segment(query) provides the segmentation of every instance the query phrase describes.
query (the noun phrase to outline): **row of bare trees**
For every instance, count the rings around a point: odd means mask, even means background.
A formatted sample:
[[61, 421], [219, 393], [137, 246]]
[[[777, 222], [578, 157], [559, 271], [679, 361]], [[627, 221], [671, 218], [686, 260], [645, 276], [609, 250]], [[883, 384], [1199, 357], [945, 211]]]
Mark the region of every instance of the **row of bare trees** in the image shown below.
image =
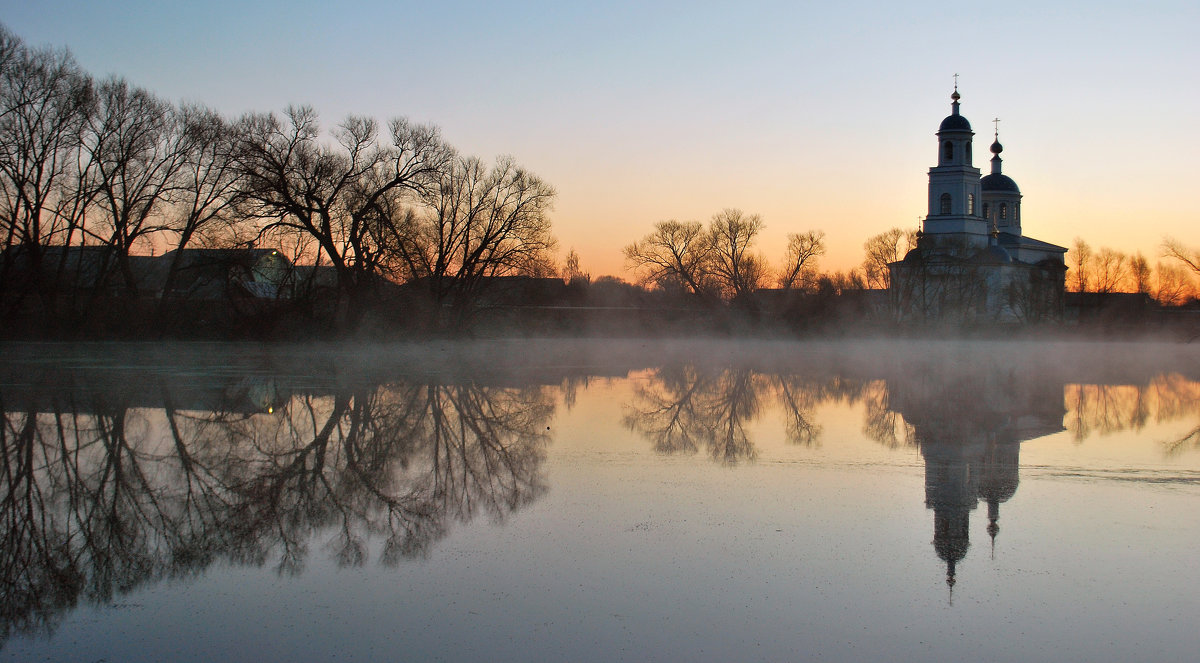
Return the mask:
[[780, 270], [772, 271], [765, 256], [754, 250], [754, 242], [763, 227], [762, 218], [756, 214], [747, 214], [737, 209], [725, 209], [712, 217], [707, 227], [697, 221], [668, 220], [657, 223], [652, 232], [624, 249], [627, 263], [643, 286], [682, 290], [706, 299], [734, 300], [754, 292], [774, 280], [781, 288], [796, 288], [815, 283], [817, 275], [817, 258], [825, 253], [824, 234], [821, 230], [790, 234]]
[[697, 221], [684, 222], [669, 220], [657, 223], [652, 232], [624, 249], [627, 265], [643, 286], [680, 290], [708, 299], [736, 300], [762, 288], [775, 287], [786, 290], [843, 292], [849, 290], [886, 289], [889, 285], [888, 264], [899, 260], [916, 245], [916, 232], [894, 228], [869, 238], [864, 244], [864, 259], [862, 265], [844, 272], [821, 272], [817, 259], [826, 252], [824, 231], [816, 230], [789, 234], [786, 248], [779, 266], [773, 270], [764, 254], [754, 251], [754, 242], [764, 225], [761, 216], [736, 209], [726, 209], [712, 217], [707, 227]]
[[[313, 108], [291, 106], [282, 114], [253, 112], [233, 119], [197, 104], [175, 105], [119, 77], [94, 80], [66, 51], [30, 47], [0, 25], [0, 277], [0, 298], [9, 309], [53, 311], [66, 282], [88, 291], [93, 299], [114, 295], [145, 295], [130, 256], [195, 247], [235, 248], [262, 246], [280, 249], [294, 261], [327, 267], [335, 271], [337, 300], [353, 311], [382, 282], [420, 281], [439, 307], [469, 301], [492, 275], [550, 273], [555, 243], [548, 215], [555, 197], [554, 188], [507, 157], [490, 164], [454, 151], [435, 127], [395, 118], [382, 127], [374, 119], [352, 115], [332, 129], [323, 128]], [[166, 283], [175, 276], [181, 254], [176, 252]], [[82, 249], [97, 257], [82, 270]]]
[[1075, 292], [1111, 293], [1120, 292], [1147, 294], [1162, 305], [1180, 305], [1198, 297], [1196, 276], [1200, 274], [1200, 253], [1167, 236], [1162, 243], [1161, 259], [1152, 264], [1140, 251], [1130, 255], [1108, 247], [1094, 249], [1083, 238], [1076, 238], [1071, 246], [1067, 259], [1070, 270], [1067, 281], [1068, 289]]

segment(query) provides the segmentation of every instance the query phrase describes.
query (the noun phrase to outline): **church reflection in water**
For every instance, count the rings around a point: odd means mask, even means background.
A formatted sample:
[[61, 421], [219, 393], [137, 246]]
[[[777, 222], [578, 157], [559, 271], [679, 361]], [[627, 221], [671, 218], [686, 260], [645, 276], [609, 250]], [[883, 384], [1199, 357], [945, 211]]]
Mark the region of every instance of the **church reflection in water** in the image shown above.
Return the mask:
[[[833, 402], [861, 406], [864, 414], [863, 431], [867, 437], [890, 448], [917, 448], [925, 463], [925, 506], [933, 512], [933, 548], [946, 567], [946, 582], [953, 591], [959, 566], [970, 548], [970, 514], [984, 503], [993, 556], [1000, 529], [1001, 505], [1015, 496], [1018, 487], [1021, 443], [1067, 430], [1078, 441], [1089, 435], [1139, 427], [1151, 420], [1165, 421], [1194, 416], [1200, 409], [1200, 382], [1168, 370], [1173, 366], [1147, 362], [1117, 379], [1090, 359], [1073, 363], [1036, 355], [1020, 358], [981, 354], [953, 357], [915, 356], [894, 360], [799, 367], [795, 372], [759, 364], [734, 367], [664, 366], [639, 385], [626, 409], [624, 424], [650, 441], [655, 452], [669, 454], [706, 452], [714, 460], [728, 465], [757, 457], [752, 424], [772, 404], [783, 413], [787, 442], [808, 446], [821, 442], [822, 429], [814, 413], [819, 405]], [[1188, 437], [1164, 443], [1164, 453], [1172, 455], [1189, 444], [1200, 447], [1199, 426]]]
[[1063, 398], [1064, 386], [1061, 381], [1032, 380], [1015, 373], [950, 377], [931, 373], [919, 378], [889, 382], [892, 407], [902, 415], [925, 462], [925, 505], [934, 512], [933, 545], [938, 557], [946, 563], [946, 581], [952, 590], [956, 580], [956, 566], [966, 555], [970, 545], [970, 514], [981, 502], [986, 504], [987, 530], [993, 550], [1000, 527], [1000, 506], [1015, 495], [1019, 482], [1020, 443], [1064, 430], [1062, 423], [1066, 411]]

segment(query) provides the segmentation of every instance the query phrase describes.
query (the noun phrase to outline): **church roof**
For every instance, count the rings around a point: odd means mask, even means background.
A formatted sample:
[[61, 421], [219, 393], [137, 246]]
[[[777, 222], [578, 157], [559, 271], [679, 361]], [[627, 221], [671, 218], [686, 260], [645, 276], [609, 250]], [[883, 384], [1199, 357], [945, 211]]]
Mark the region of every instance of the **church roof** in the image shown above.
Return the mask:
[[981, 190], [987, 192], [991, 191], [998, 192], [1008, 192], [1019, 193], [1019, 189], [1014, 180], [1007, 176], [1000, 173], [994, 173], [982, 177], [980, 181]]
[[1049, 252], [1054, 251], [1065, 253], [1068, 249], [1064, 247], [1056, 245], [1026, 236], [1020, 236], [1005, 232], [1000, 232], [998, 236], [998, 242], [1001, 246], [1013, 248], [1023, 248], [1032, 249]]
[[971, 131], [971, 126], [968, 120], [963, 116], [956, 113], [946, 117], [941, 123], [939, 127], [939, 132], [946, 131]]

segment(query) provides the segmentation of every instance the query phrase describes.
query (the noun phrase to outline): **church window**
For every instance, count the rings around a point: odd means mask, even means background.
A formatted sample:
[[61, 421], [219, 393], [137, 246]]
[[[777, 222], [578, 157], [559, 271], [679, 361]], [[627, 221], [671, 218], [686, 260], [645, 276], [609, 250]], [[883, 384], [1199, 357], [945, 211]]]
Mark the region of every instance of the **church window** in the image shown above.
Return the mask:
[[989, 212], [989, 207], [988, 203], [984, 203], [982, 207], [982, 216], [987, 219]]
[[971, 143], [967, 143], [965, 147], [966, 160], [969, 164], [972, 158]]
[[975, 215], [975, 198], [974, 194], [968, 194], [967, 209], [967, 215]]
[[940, 198], [940, 214], [947, 215], [951, 213], [951, 195], [948, 193], [943, 193]]
[[948, 161], [953, 159], [953, 143], [947, 140], [944, 144], [943, 154], [944, 152], [944, 160]]
[[1007, 219], [1007, 205], [1003, 202], [1000, 207], [999, 218], [1002, 219]]

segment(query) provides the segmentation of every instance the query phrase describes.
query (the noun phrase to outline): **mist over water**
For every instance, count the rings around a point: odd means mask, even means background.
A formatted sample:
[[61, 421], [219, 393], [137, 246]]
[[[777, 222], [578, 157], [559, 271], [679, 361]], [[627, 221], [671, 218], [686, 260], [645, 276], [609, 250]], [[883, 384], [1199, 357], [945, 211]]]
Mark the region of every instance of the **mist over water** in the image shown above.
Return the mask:
[[434, 659], [711, 660], [922, 660], [977, 656], [990, 660], [1133, 658], [1179, 661], [1195, 649], [1191, 622], [1200, 585], [1190, 566], [1200, 537], [1193, 510], [1200, 492], [1200, 349], [1189, 344], [960, 341], [651, 341], [520, 340], [378, 345], [132, 344], [8, 344], [0, 361], [0, 403], [3, 407], [3, 659], [227, 660], [430, 658]]

